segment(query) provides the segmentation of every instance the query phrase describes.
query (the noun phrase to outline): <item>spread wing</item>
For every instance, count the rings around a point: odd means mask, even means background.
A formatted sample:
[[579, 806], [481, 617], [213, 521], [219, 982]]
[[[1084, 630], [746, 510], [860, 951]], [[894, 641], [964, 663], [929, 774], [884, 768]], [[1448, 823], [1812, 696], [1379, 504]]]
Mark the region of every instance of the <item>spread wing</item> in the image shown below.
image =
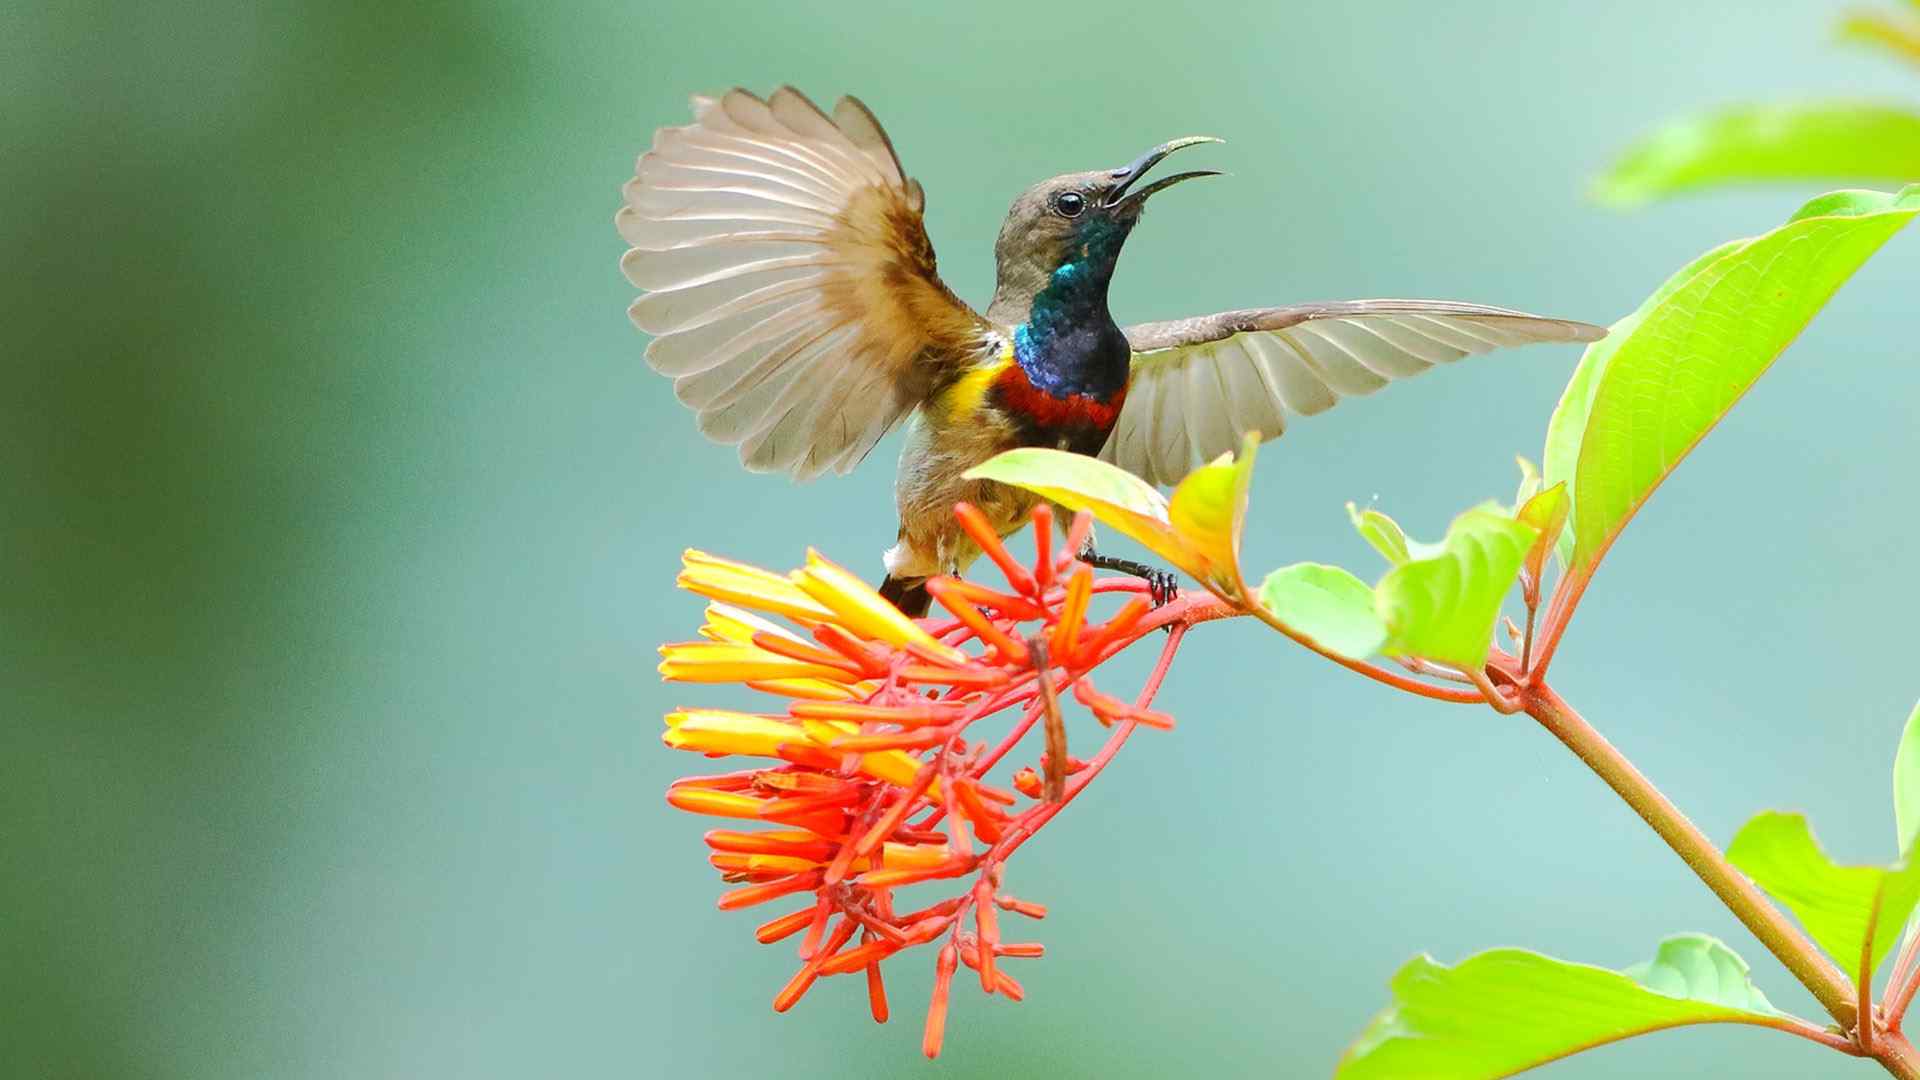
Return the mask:
[[1239, 310], [1188, 319], [1134, 325], [1124, 330], [1134, 353], [1128, 395], [1101, 457], [1158, 484], [1174, 484], [1199, 464], [1236, 449], [1244, 432], [1257, 431], [1267, 440], [1284, 432], [1287, 412], [1310, 415], [1327, 410], [1344, 397], [1368, 394], [1393, 381], [1462, 357], [1534, 342], [1586, 342], [1605, 336], [1604, 327], [1460, 302], [1380, 299]]
[[783, 87], [764, 101], [743, 89], [693, 101], [693, 124], [659, 130], [628, 185], [615, 223], [632, 248], [622, 260], [624, 272], [644, 293], [629, 310], [635, 325], [655, 337], [646, 350], [650, 366], [674, 379], [676, 396], [697, 412], [700, 430], [719, 443], [737, 444], [746, 467], [810, 478], [830, 468], [845, 473], [948, 372], [980, 348], [990, 327], [940, 281], [922, 220], [923, 188], [905, 176], [887, 136], [863, 103], [846, 96], [828, 116], [797, 91]]

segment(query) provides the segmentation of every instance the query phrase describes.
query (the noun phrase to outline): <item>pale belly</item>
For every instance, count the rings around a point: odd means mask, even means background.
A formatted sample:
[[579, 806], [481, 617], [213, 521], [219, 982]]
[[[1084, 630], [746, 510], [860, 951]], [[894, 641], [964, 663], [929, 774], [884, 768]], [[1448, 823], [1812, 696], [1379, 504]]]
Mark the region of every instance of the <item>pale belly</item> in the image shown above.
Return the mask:
[[976, 506], [1003, 537], [1024, 528], [1039, 498], [1023, 490], [990, 481], [963, 479], [963, 473], [997, 454], [1023, 444], [1009, 424], [977, 415], [974, 422], [963, 425], [934, 424], [921, 415], [915, 418], [901, 457], [896, 478], [896, 496], [900, 522], [899, 542], [885, 556], [889, 575], [909, 579], [962, 571], [982, 553], [957, 523], [951, 508], [960, 501]]

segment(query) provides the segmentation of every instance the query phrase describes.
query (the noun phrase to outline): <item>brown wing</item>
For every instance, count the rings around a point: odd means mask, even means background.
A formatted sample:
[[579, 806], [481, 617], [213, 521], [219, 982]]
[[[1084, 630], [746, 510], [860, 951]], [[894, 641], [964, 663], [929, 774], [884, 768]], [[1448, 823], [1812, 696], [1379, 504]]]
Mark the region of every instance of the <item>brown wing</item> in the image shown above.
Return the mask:
[[694, 124], [656, 131], [652, 149], [641, 157], [615, 224], [633, 246], [621, 263], [629, 279], [646, 292], [629, 309], [634, 323], [655, 338], [646, 349], [650, 366], [674, 379], [677, 397], [697, 412], [700, 430], [719, 443], [737, 444], [746, 467], [810, 478], [829, 468], [847, 472], [953, 368], [981, 349], [990, 326], [942, 284], [922, 221], [924, 198], [920, 184], [905, 177], [888, 138], [865, 105], [847, 96], [829, 117], [798, 92], [785, 86], [764, 101], [743, 89], [693, 101]]
[[1101, 456], [1155, 483], [1174, 484], [1199, 464], [1236, 448], [1243, 434], [1252, 430], [1268, 440], [1284, 432], [1286, 412], [1310, 415], [1326, 410], [1344, 397], [1368, 394], [1395, 379], [1415, 375], [1441, 363], [1503, 347], [1540, 342], [1587, 342], [1606, 336], [1603, 327], [1470, 303], [1381, 299], [1238, 310], [1194, 318], [1136, 325], [1124, 330], [1134, 352], [1128, 396]]

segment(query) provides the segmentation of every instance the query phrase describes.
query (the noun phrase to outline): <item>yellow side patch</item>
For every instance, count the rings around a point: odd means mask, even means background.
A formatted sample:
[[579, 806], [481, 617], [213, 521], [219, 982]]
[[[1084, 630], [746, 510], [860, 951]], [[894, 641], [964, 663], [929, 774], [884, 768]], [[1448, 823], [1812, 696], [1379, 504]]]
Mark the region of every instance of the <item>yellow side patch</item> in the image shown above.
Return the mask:
[[970, 371], [957, 380], [941, 393], [936, 403], [945, 420], [951, 423], [965, 420], [980, 410], [992, 382], [1014, 361], [1013, 345], [1009, 341], [995, 359]]

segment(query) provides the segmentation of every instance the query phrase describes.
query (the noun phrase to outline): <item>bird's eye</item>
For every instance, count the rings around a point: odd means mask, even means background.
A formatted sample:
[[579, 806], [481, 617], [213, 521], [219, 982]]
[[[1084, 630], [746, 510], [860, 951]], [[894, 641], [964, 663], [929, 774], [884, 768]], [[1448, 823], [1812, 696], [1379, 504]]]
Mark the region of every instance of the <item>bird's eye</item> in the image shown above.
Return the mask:
[[1055, 200], [1055, 208], [1062, 216], [1070, 218], [1079, 216], [1085, 210], [1085, 201], [1083, 196], [1076, 192], [1069, 191], [1061, 194]]

